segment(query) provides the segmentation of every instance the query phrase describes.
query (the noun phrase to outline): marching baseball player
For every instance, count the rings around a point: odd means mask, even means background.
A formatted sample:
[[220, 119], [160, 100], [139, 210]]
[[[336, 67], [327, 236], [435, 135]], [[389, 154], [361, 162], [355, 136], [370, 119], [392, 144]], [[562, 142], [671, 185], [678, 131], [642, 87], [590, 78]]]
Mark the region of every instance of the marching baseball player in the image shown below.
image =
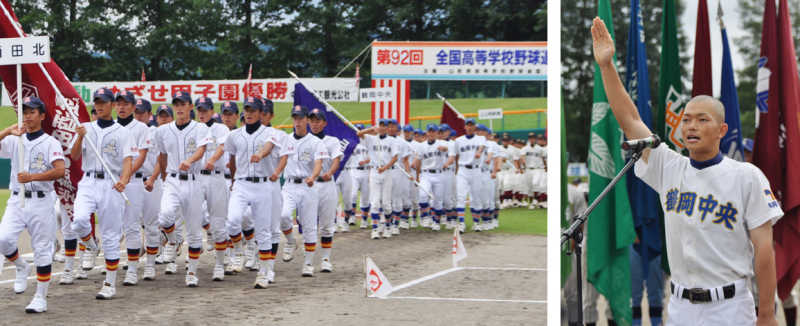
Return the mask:
[[499, 227], [499, 212], [501, 208], [501, 203], [500, 198], [502, 178], [502, 167], [507, 157], [505, 151], [499, 143], [500, 140], [497, 133], [493, 133], [490, 129], [487, 134], [491, 134], [492, 141], [487, 143], [495, 148], [496, 158], [490, 167], [491, 170], [496, 172], [493, 181], [492, 187], [494, 188], [492, 193], [487, 197], [490, 202], [490, 206], [492, 210], [491, 214], [493, 218], [492, 221], [492, 228], [496, 228]]
[[[367, 221], [370, 209], [369, 174], [370, 167], [369, 163], [370, 157], [367, 148], [361, 140], [354, 150], [345, 166], [345, 170], [349, 170], [352, 180], [350, 200], [353, 206], [354, 212], [356, 203], [359, 203], [362, 214], [362, 218], [360, 223], [360, 229], [366, 229], [368, 224]], [[365, 129], [363, 124], [359, 123], [354, 125], [359, 131]], [[358, 196], [360, 191], [361, 194], [360, 201]], [[356, 217], [353, 213], [351, 216]]]
[[134, 114], [136, 101], [134, 94], [125, 90], [123, 90], [116, 94], [117, 123], [128, 129], [133, 137], [139, 153], [138, 157], [133, 161], [131, 169], [133, 182], [126, 185], [125, 192], [130, 202], [125, 208], [123, 216], [123, 224], [128, 258], [127, 262], [128, 268], [123, 285], [127, 286], [138, 285], [137, 271], [139, 258], [141, 251], [141, 231], [144, 196], [144, 184], [142, 180], [145, 172], [142, 167], [147, 158], [147, 152], [153, 145], [153, 140], [149, 133], [147, 125], [135, 119]]
[[402, 217], [403, 203], [403, 194], [408, 183], [408, 177], [399, 169], [404, 169], [407, 173], [409, 169], [408, 154], [408, 143], [401, 138], [396, 136], [400, 128], [396, 119], [389, 119], [387, 132], [390, 140], [395, 148], [398, 156], [398, 162], [402, 162], [402, 164], [398, 164], [390, 171], [392, 178], [392, 208], [391, 215], [385, 210], [384, 214], [391, 217], [391, 235], [399, 235], [399, 224]]
[[464, 219], [467, 195], [469, 195], [473, 223], [472, 230], [480, 232], [482, 230], [479, 218], [483, 208], [483, 196], [480, 165], [481, 155], [485, 146], [486, 138], [481, 136], [475, 135], [476, 123], [472, 117], [465, 120], [465, 126], [466, 134], [456, 139], [454, 145], [454, 149], [455, 159], [458, 164], [457, 181], [457, 209], [459, 221], [459, 231], [463, 233], [465, 229]]
[[332, 272], [331, 256], [333, 235], [336, 229], [335, 220], [338, 197], [335, 184], [334, 175], [339, 168], [340, 163], [344, 155], [341, 150], [341, 144], [338, 138], [324, 134], [324, 128], [327, 124], [326, 114], [324, 109], [314, 108], [310, 110], [309, 124], [312, 134], [320, 139], [329, 157], [322, 159], [321, 175], [318, 177], [314, 186], [317, 190], [319, 195], [319, 206], [318, 210], [319, 222], [319, 231], [321, 239], [322, 253], [321, 272]]
[[[0, 251], [16, 268], [16, 276], [13, 290], [19, 295], [27, 290], [27, 278], [32, 268], [25, 260], [19, 257], [17, 242], [20, 234], [25, 228], [30, 234], [37, 276], [37, 290], [31, 302], [26, 308], [26, 313], [41, 313], [47, 311], [46, 300], [51, 274], [56, 225], [56, 216], [53, 215], [52, 196], [54, 181], [65, 175], [64, 157], [60, 143], [52, 137], [45, 134], [40, 127], [46, 111], [43, 103], [38, 97], [26, 97], [19, 113], [23, 115], [23, 126], [13, 125], [0, 132], [0, 157], [11, 160], [11, 181], [9, 187], [13, 191], [0, 224]], [[23, 165], [19, 166], [19, 138], [10, 135], [22, 137], [23, 157]], [[25, 207], [20, 207], [20, 196], [25, 196]]]
[[[362, 140], [365, 147], [367, 147], [370, 159], [370, 175], [369, 179], [370, 189], [370, 213], [372, 221], [373, 230], [370, 236], [374, 239], [379, 239], [382, 231], [384, 237], [389, 238], [391, 234], [389, 223], [381, 212], [381, 208], [385, 212], [391, 212], [392, 206], [392, 189], [393, 181], [390, 173], [384, 173], [390, 169], [394, 169], [398, 158], [395, 146], [392, 146], [391, 138], [387, 135], [388, 123], [385, 119], [381, 119], [378, 126], [374, 126], [368, 129], [360, 130], [357, 134]], [[367, 134], [369, 133], [378, 133], [378, 135]]]
[[349, 232], [349, 225], [355, 225], [355, 202], [351, 195], [353, 191], [352, 186], [353, 182], [350, 169], [353, 163], [357, 164], [351, 155], [347, 162], [341, 162], [344, 166], [336, 180], [336, 191], [341, 195], [344, 218], [339, 224], [343, 233]]
[[512, 141], [511, 137], [505, 132], [502, 139], [502, 146], [504, 149], [506, 156], [502, 169], [503, 177], [501, 181], [502, 189], [501, 188], [502, 193], [501, 198], [502, 200], [501, 209], [517, 206], [518, 201], [513, 194], [514, 179], [518, 178], [520, 168], [519, 165], [520, 154], [515, 146], [511, 145]]
[[[445, 187], [450, 186], [445, 184], [442, 176], [444, 163], [448, 158], [450, 149], [443, 140], [438, 140], [438, 125], [431, 123], [426, 127], [427, 135], [427, 141], [421, 143], [415, 148], [414, 155], [414, 164], [416, 167], [416, 177], [420, 185], [425, 191], [419, 191], [419, 204], [423, 221], [427, 221], [432, 218], [431, 227], [433, 231], [438, 231], [442, 228], [438, 219], [444, 216], [443, 205]], [[433, 194], [434, 199], [429, 198], [429, 193]]]
[[[420, 210], [419, 201], [419, 194], [420, 188], [413, 184], [409, 193], [411, 201], [412, 214], [410, 224], [410, 228], [416, 228], [419, 226], [423, 226], [423, 218], [421, 218], [419, 214]], [[427, 141], [427, 137], [424, 130], [415, 129], [413, 134], [414, 142], [413, 148], [416, 150], [416, 147], [420, 144]], [[414, 174], [418, 170], [416, 166], [412, 165], [411, 167], [414, 169]], [[413, 158], [408, 159], [411, 161]]]
[[[417, 228], [417, 213], [419, 209], [419, 188], [414, 184], [412, 180], [407, 180], [403, 179], [404, 184], [402, 196], [403, 200], [402, 205], [402, 213], [401, 217], [400, 228], [404, 229]], [[415, 150], [419, 143], [414, 138], [415, 130], [409, 123], [403, 127], [403, 137], [406, 143], [406, 151], [405, 160], [409, 165], [408, 173], [413, 177], [417, 175], [416, 167], [413, 163]], [[413, 217], [411, 214], [413, 208]]]
[[[261, 266], [254, 285], [258, 289], [264, 289], [268, 286], [267, 269], [269, 265], [267, 261], [272, 256], [272, 196], [268, 178], [272, 173], [267, 160], [262, 160], [263, 156], [258, 155], [263, 148], [267, 148], [267, 156], [271, 151], [270, 142], [276, 142], [276, 138], [267, 136], [268, 131], [260, 122], [263, 107], [260, 99], [248, 96], [243, 107], [246, 125], [229, 134], [225, 149], [231, 156], [231, 171], [234, 176], [228, 215], [227, 229], [235, 249], [235, 255], [228, 268], [237, 273], [242, 272], [244, 263], [244, 254], [242, 248], [242, 230], [241, 223], [244, 212], [248, 206], [252, 207], [255, 237], [258, 244]], [[213, 279], [220, 281], [225, 277], [222, 265], [224, 256], [218, 255], [218, 260]], [[217, 242], [217, 248], [224, 250], [227, 241]], [[270, 195], [264, 196], [265, 192]]]
[[304, 106], [295, 106], [292, 110], [291, 116], [295, 132], [288, 136], [280, 152], [281, 159], [277, 168], [270, 178], [273, 182], [278, 180], [280, 173], [284, 172], [285, 184], [283, 191], [283, 206], [281, 216], [281, 228], [287, 239], [287, 243], [284, 249], [284, 261], [290, 261], [294, 252], [297, 248], [296, 240], [292, 234], [292, 213], [296, 208], [298, 224], [303, 225], [304, 231], [302, 235], [305, 246], [305, 260], [302, 271], [302, 277], [312, 277], [314, 269], [312, 263], [316, 247], [317, 231], [317, 223], [319, 204], [319, 192], [314, 186], [315, 182], [321, 173], [323, 160], [330, 157], [322, 141], [317, 137], [309, 133], [307, 129], [309, 121], [309, 109]]
[[[139, 155], [136, 141], [129, 130], [112, 120], [111, 113], [116, 105], [114, 94], [106, 88], [101, 88], [94, 92], [93, 101], [99, 117], [96, 121], [80, 125], [76, 129], [77, 136], [70, 146], [70, 156], [76, 160], [83, 156], [82, 165], [84, 175], [79, 183], [75, 203], [75, 209], [72, 227], [87, 249], [84, 260], [90, 263], [89, 268], [84, 264], [84, 269], [92, 270], [99, 245], [91, 233], [90, 216], [95, 211], [100, 215], [98, 228], [105, 253], [106, 279], [96, 299], [112, 299], [116, 293], [115, 284], [116, 274], [119, 263], [119, 248], [123, 227], [124, 201], [121, 195], [108, 190], [111, 188], [122, 194], [131, 178], [133, 159]], [[115, 185], [110, 176], [104, 169], [101, 160], [105, 162], [112, 173], [119, 177], [118, 181]], [[91, 141], [102, 157], [97, 157], [94, 151], [88, 149]]]
[[167, 236], [168, 242], [164, 249], [164, 262], [172, 262], [176, 255], [179, 235], [176, 231], [177, 210], [181, 210], [185, 222], [189, 256], [188, 269], [185, 282], [188, 287], [196, 287], [198, 283], [196, 272], [202, 247], [202, 225], [201, 206], [203, 194], [203, 189], [198, 176], [202, 166], [198, 161], [204, 157], [207, 144], [212, 143], [212, 138], [209, 128], [205, 125], [191, 120], [189, 115], [193, 107], [193, 103], [189, 93], [184, 91], [178, 91], [173, 94], [172, 102], [176, 117], [175, 121], [158, 129], [155, 138], [156, 145], [159, 151], [159, 165], [164, 167], [166, 174], [164, 181], [163, 194], [159, 216], [159, 223]]
[[529, 209], [537, 209], [539, 204], [537, 199], [539, 196], [539, 182], [541, 174], [546, 174], [544, 159], [542, 156], [543, 150], [539, 143], [539, 137], [529, 132], [530, 145], [523, 147], [522, 154], [524, 156], [525, 174], [524, 173], [525, 181], [529, 188], [529, 192], [525, 195], [530, 195], [530, 202]]
[[[160, 177], [153, 177], [156, 167], [157, 158], [159, 153], [155, 147], [155, 142], [154, 138], [157, 126], [151, 125], [148, 127], [149, 135], [149, 140], [152, 147], [148, 149], [145, 162], [142, 164], [143, 182], [144, 187], [143, 198], [143, 202], [148, 204], [142, 207], [141, 221], [144, 226], [145, 244], [145, 248], [147, 256], [147, 261], [144, 271], [143, 280], [155, 280], [155, 270], [154, 266], [161, 240], [161, 234], [158, 228], [158, 215], [160, 207], [162, 190], [162, 185]], [[142, 123], [148, 123], [152, 113], [152, 106], [150, 102], [145, 99], [137, 98], [134, 113], [136, 119]], [[159, 108], [159, 113], [163, 110]], [[165, 112], [164, 114], [172, 114]]]
[[444, 218], [440, 217], [440, 223], [446, 225], [447, 229], [451, 230], [455, 227], [456, 215], [455, 194], [456, 180], [455, 176], [456, 170], [456, 164], [453, 164], [454, 160], [454, 142], [449, 140], [450, 131], [452, 130], [448, 124], [442, 123], [439, 127], [438, 137], [445, 142], [449, 148], [448, 153], [453, 156], [448, 156], [448, 160], [444, 163], [443, 167], [444, 171], [442, 175], [444, 180], [445, 188], [443, 193]]
[[539, 135], [538, 142], [540, 149], [540, 155], [542, 159], [544, 166], [544, 172], [538, 174], [538, 179], [534, 180], [539, 193], [536, 199], [540, 208], [547, 208], [547, 140], [546, 136]]
[[494, 228], [493, 217], [495, 201], [494, 198], [497, 174], [502, 158], [498, 143], [488, 140], [491, 136], [491, 130], [484, 125], [479, 124], [476, 131], [477, 135], [487, 138], [481, 157], [480, 162], [481, 175], [483, 186], [481, 187], [484, 204], [484, 208], [480, 214], [482, 218], [481, 230], [489, 230]]
[[[723, 157], [719, 150], [721, 138], [726, 134], [728, 127], [724, 122], [725, 110], [721, 102], [709, 96], [697, 96], [687, 103], [682, 118], [680, 131], [690, 157], [676, 153], [665, 144], [653, 149], [647, 148], [635, 166], [635, 174], [657, 191], [663, 203], [667, 251], [672, 273], [667, 325], [735, 324], [740, 325], [778, 325], [775, 313], [776, 270], [773, 249], [772, 225], [784, 215], [762, 172], [753, 165], [739, 162]], [[613, 60], [615, 50], [613, 41], [602, 20], [594, 18], [592, 33], [595, 60], [599, 65], [610, 106], [619, 125], [629, 139], [650, 138], [651, 132], [641, 120], [635, 107], [619, 78]], [[748, 289], [748, 279], [753, 276], [753, 257], [760, 291], [758, 317], [754, 309], [754, 299]]]
[[[280, 150], [285, 143], [288, 135], [281, 130], [271, 127], [271, 122], [274, 117], [274, 105], [272, 101], [268, 99], [262, 99], [262, 104], [263, 108], [261, 118], [261, 124], [265, 126], [269, 140], [259, 153], [259, 157], [261, 157], [265, 160], [269, 171], [274, 171], [280, 160]], [[272, 250], [268, 258], [266, 270], [267, 278], [269, 283], [274, 283], [274, 265], [277, 254], [281, 233], [280, 223], [280, 219], [283, 203], [280, 182], [270, 180], [268, 183], [272, 196], [271, 227], [272, 231], [271, 236], [272, 246]], [[263, 265], [259, 260], [251, 266], [245, 263], [245, 267], [251, 270], [261, 270]], [[248, 209], [245, 216], [249, 213], [252, 217], [252, 210]]]

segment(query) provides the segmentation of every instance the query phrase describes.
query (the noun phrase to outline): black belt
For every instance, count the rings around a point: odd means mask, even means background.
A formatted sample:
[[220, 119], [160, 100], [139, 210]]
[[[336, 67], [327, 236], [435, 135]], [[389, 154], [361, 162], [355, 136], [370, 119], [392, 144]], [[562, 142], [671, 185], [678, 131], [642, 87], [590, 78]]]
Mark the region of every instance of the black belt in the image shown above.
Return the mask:
[[543, 168], [538, 168], [532, 167], [527, 169], [532, 170], [537, 169], [541, 169]]
[[[37, 198], [43, 198], [45, 197], [45, 193], [41, 191], [29, 192], [31, 191], [26, 191], [24, 192], [25, 198], [32, 198], [32, 194], [35, 193]], [[16, 191], [13, 191], [12, 194], [16, 196], [20, 192]]]
[[268, 177], [248, 177], [244, 178], [239, 178], [239, 180], [243, 180], [255, 183], [267, 182], [268, 181]]
[[478, 168], [478, 166], [476, 165], [461, 165], [461, 166], [466, 168], [469, 169]]
[[146, 182], [148, 179], [148, 177], [143, 177], [143, 182]]
[[368, 168], [361, 166], [357, 167], [352, 167], [347, 169], [364, 170], [365, 170]]
[[192, 174], [180, 174], [172, 173], [168, 176], [175, 178], [176, 177], [178, 177], [179, 180], [185, 181], [190, 180], [189, 178], [191, 177], [191, 180], [195, 180], [195, 176]]
[[143, 178], [143, 173], [139, 172], [138, 172], [134, 174], [134, 178]]
[[227, 179], [231, 179], [231, 174], [226, 173], [225, 175], [224, 173], [224, 178]]
[[318, 177], [316, 180], [316, 182], [327, 182], [329, 181], [325, 181], [322, 177]]
[[304, 179], [298, 178], [294, 178], [292, 179], [286, 179], [286, 182], [298, 184], [304, 183]]
[[209, 170], [202, 170], [201, 169], [200, 174], [204, 175], [221, 174], [223, 173], [221, 171]]
[[444, 171], [440, 169], [431, 169], [429, 170], [422, 170], [422, 172], [432, 173], [436, 174], [434, 173], [441, 173]]
[[[725, 299], [729, 299], [733, 297], [736, 292], [734, 283], [723, 287], [723, 293], [717, 293], [717, 291], [713, 291], [706, 289], [699, 288], [687, 289], [684, 288], [682, 292], [679, 297], [689, 300], [692, 304], [699, 303], [711, 302], [715, 296], [718, 300]], [[675, 286], [674, 282], [670, 282], [670, 290], [673, 294], [675, 291]], [[721, 294], [724, 298], [719, 298]]]
[[85, 176], [90, 177], [92, 177], [96, 179], [105, 179], [106, 177], [105, 173], [101, 172], [97, 173], [93, 172], [87, 172], [86, 171]]

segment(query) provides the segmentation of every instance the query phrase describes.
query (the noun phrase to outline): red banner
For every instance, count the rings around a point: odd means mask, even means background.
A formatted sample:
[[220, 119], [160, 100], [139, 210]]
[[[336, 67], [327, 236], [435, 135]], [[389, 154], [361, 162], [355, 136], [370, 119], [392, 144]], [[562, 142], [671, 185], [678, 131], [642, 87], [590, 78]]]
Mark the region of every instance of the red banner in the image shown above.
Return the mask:
[[443, 103], [443, 108], [441, 120], [441, 123], [447, 123], [452, 129], [456, 131], [458, 136], [465, 135], [465, 120], [459, 118], [457, 113], [446, 104], [448, 103]]
[[696, 38], [692, 88], [692, 97], [703, 95], [713, 96], [712, 77], [712, 65], [710, 40], [709, 17], [708, 6], [706, 0], [700, 0], [698, 7]]

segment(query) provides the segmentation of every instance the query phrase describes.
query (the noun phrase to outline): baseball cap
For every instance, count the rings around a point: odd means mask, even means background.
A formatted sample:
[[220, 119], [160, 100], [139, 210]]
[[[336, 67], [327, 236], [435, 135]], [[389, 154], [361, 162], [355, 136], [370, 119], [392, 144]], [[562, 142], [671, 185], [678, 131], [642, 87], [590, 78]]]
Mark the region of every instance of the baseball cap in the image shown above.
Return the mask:
[[387, 119], [387, 123], [392, 124], [398, 125], [398, 121], [395, 119]]
[[169, 114], [170, 116], [174, 116], [173, 114], [173, 110], [171, 106], [166, 104], [162, 104], [157, 110], [157, 114], [160, 114], [161, 112], [165, 112]]
[[326, 113], [321, 109], [317, 108], [312, 108], [309, 113], [309, 117], [313, 116], [325, 121], [327, 121]]
[[274, 113], [274, 104], [272, 100], [262, 98], [262, 111], [266, 113]]
[[467, 118], [465, 121], [465, 125], [471, 123], [475, 125], [476, 123], [475, 119], [473, 118]]
[[417, 132], [421, 135], [423, 136], [426, 135], [426, 134], [425, 130], [416, 129], [418, 130], [415, 132]]
[[388, 119], [379, 119], [379, 126], [380, 124], [387, 125], [388, 125]]
[[307, 117], [309, 116], [309, 112], [308, 107], [300, 105], [296, 105], [292, 110], [291, 116], [294, 117], [294, 116]]
[[450, 137], [457, 136], [457, 132], [456, 131], [451, 129], [450, 132]]
[[25, 107], [29, 107], [38, 109], [40, 113], [45, 113], [46, 111], [44, 103], [37, 97], [33, 96], [29, 96], [24, 98], [23, 103], [23, 112]]
[[439, 125], [440, 132], [441, 131], [447, 131], [451, 129], [448, 123], [443, 123]]
[[416, 128], [412, 131], [417, 134], [422, 134], [422, 130], [418, 129], [417, 130]]
[[582, 181], [579, 177], [576, 177], [574, 178], [572, 183], [574, 184], [579, 183], [583, 182]]
[[98, 98], [105, 102], [110, 102], [114, 101], [114, 94], [107, 88], [103, 87], [96, 90], [93, 95], [93, 101]]
[[173, 94], [172, 104], [174, 105], [176, 101], [180, 101], [189, 103], [193, 103], [189, 92], [185, 91], [178, 91]]
[[135, 97], [133, 93], [126, 90], [121, 90], [120, 92], [116, 94], [115, 99], [117, 101], [120, 97], [124, 100], [129, 103], [136, 103]]
[[97, 114], [97, 112], [95, 108], [94, 109], [94, 105], [92, 105], [90, 110], [90, 114]]
[[428, 131], [439, 131], [439, 125], [438, 127], [435, 123], [432, 123], [428, 124], [425, 130]]
[[543, 135], [539, 135], [538, 139], [545, 140], [546, 142], [547, 138], [547, 137]]
[[147, 100], [146, 99], [138, 98], [135, 103], [135, 109], [137, 109], [142, 112], [152, 113], [152, 107], [151, 103]]
[[745, 150], [749, 152], [753, 152], [754, 142], [753, 140], [748, 138], [744, 138], [743, 141], [743, 146]]
[[498, 138], [498, 134], [496, 133], [494, 133], [492, 134], [493, 138]]
[[244, 121], [244, 111], [240, 113], [240, 120], [243, 121]]
[[359, 130], [363, 130], [365, 128], [363, 124], [361, 123], [356, 123], [354, 126]]
[[262, 101], [258, 98], [250, 96], [246, 98], [243, 104], [243, 109], [249, 106], [250, 107], [256, 110], [262, 111], [263, 110]]
[[412, 132], [415, 131], [413, 126], [409, 125], [411, 124], [407, 124], [403, 127], [403, 131], [408, 131]]
[[529, 132], [528, 135], [529, 139], [530, 138], [536, 137], [536, 136], [533, 132]]
[[488, 131], [488, 127], [484, 126], [486, 125], [481, 124], [477, 124], [477, 129], [483, 131]]
[[228, 101], [226, 101], [222, 103], [221, 108], [221, 112], [225, 112], [226, 111], [230, 112], [234, 114], [238, 114], [239, 110], [238, 106], [236, 102]]
[[202, 108], [206, 110], [214, 110], [214, 105], [212, 100], [208, 97], [201, 96], [195, 101], [195, 105], [198, 109]]
[[218, 123], [222, 123], [221, 115], [220, 114], [215, 112], [213, 116], [212, 115], [212, 119]]
[[190, 118], [191, 120], [195, 120], [196, 119], [196, 115], [194, 110], [190, 110]]

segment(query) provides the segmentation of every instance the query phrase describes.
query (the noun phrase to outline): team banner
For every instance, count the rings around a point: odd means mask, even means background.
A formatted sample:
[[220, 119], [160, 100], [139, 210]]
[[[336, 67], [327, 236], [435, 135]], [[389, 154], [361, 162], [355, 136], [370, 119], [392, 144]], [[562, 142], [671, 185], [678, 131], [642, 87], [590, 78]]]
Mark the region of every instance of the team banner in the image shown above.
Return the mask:
[[[248, 88], [246, 79], [240, 80], [205, 80], [183, 81], [155, 81], [143, 82], [139, 81], [123, 82], [94, 82], [72, 83], [77, 94], [87, 103], [91, 102], [91, 97], [94, 91], [105, 86], [115, 93], [122, 90], [126, 90], [153, 103], [171, 103], [171, 94], [178, 91], [185, 91], [191, 93], [193, 98], [202, 96], [211, 98], [215, 102], [230, 101], [239, 102], [243, 101]], [[359, 100], [359, 89], [354, 78], [309, 78], [304, 80], [318, 95], [327, 101], [334, 102], [353, 102]], [[290, 78], [285, 79], [252, 79], [250, 90], [252, 96], [267, 98], [275, 102], [293, 102], [293, 96], [294, 87], [297, 82]], [[3, 87], [2, 96], [2, 105], [10, 106], [11, 100], [7, 91]]]
[[445, 80], [546, 80], [546, 75], [548, 60], [547, 42], [383, 42], [375, 41], [372, 45], [371, 66], [373, 79]]

